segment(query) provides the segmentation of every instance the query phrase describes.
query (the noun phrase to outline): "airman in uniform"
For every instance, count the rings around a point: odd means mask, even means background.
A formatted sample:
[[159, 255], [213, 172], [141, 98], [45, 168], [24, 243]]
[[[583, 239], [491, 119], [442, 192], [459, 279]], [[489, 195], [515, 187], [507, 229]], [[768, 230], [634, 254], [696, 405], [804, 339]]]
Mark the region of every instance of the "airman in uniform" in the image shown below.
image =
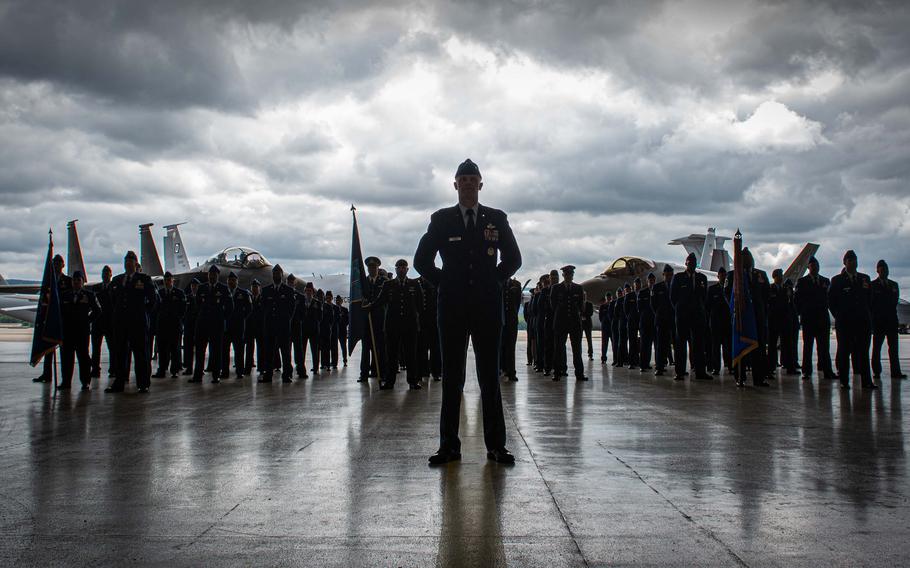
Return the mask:
[[112, 270], [109, 266], [105, 265], [102, 270], [100, 283], [94, 287], [93, 291], [101, 308], [99, 314], [92, 320], [92, 334], [91, 341], [92, 351], [91, 355], [92, 363], [91, 378], [101, 378], [101, 351], [102, 341], [108, 348], [108, 377], [114, 377], [114, 370], [113, 339], [112, 335], [113, 329], [113, 302], [111, 296], [110, 286], [112, 278]]
[[726, 270], [721, 266], [717, 272], [718, 282], [709, 286], [707, 293], [707, 307], [710, 332], [710, 345], [708, 361], [708, 371], [715, 376], [721, 373], [721, 364], [728, 369], [732, 368], [731, 350], [732, 346], [731, 311], [724, 292], [726, 277]]
[[384, 331], [387, 367], [379, 388], [383, 390], [393, 389], [399, 367], [400, 357], [404, 358], [409, 388], [414, 391], [422, 389], [417, 365], [417, 337], [419, 330], [420, 311], [422, 303], [420, 286], [416, 279], [407, 278], [409, 267], [406, 259], [399, 259], [395, 265], [396, 277], [384, 284], [373, 301], [363, 306], [367, 309], [382, 308], [385, 313], [384, 322]]
[[829, 380], [837, 379], [830, 356], [830, 316], [828, 302], [829, 279], [819, 274], [819, 261], [814, 257], [810, 257], [808, 265], [808, 274], [799, 279], [796, 286], [794, 299], [796, 308], [799, 315], [803, 336], [802, 365], [802, 380], [811, 380], [813, 369], [813, 347], [817, 345], [818, 365], [819, 373]]
[[881, 348], [887, 340], [890, 365], [890, 375], [892, 379], [904, 379], [908, 378], [901, 370], [899, 357], [898, 320], [896, 312], [900, 294], [899, 285], [894, 281], [889, 279], [889, 268], [885, 260], [879, 260], [876, 267], [878, 276], [871, 284], [871, 300], [873, 339], [872, 348], [871, 365], [874, 378], [879, 379], [882, 373], [881, 356]]
[[878, 388], [872, 379], [869, 356], [872, 328], [871, 297], [871, 281], [868, 275], [857, 272], [858, 261], [854, 251], [848, 249], [843, 258], [844, 267], [841, 273], [832, 278], [828, 294], [829, 306], [835, 318], [835, 331], [837, 340], [836, 365], [843, 389], [850, 389], [850, 363], [852, 358], [854, 366], [861, 376], [862, 387], [869, 389]]
[[83, 392], [91, 389], [91, 360], [89, 352], [89, 346], [92, 322], [100, 316], [102, 309], [96, 298], [94, 293], [84, 288], [84, 275], [78, 270], [72, 274], [72, 288], [64, 292], [60, 302], [63, 322], [63, 343], [61, 349], [61, 383], [57, 388], [66, 390], [71, 388], [75, 360], [78, 360], [79, 376]]
[[226, 285], [218, 281], [220, 270], [214, 263], [209, 269], [206, 282], [200, 285], [197, 292], [197, 298], [199, 305], [195, 337], [196, 345], [194, 376], [188, 382], [195, 383], [201, 383], [205, 368], [205, 356], [207, 346], [209, 353], [209, 363], [208, 368], [212, 375], [211, 383], [220, 383], [221, 369], [227, 366], [229, 362], [223, 360], [223, 340], [227, 324], [233, 309], [233, 301], [231, 292]]
[[344, 298], [339, 294], [335, 299], [339, 312], [338, 339], [338, 348], [340, 349], [343, 367], [346, 367], [348, 360], [348, 332], [350, 321], [350, 313], [348, 308], [344, 306]]
[[562, 266], [563, 282], [550, 287], [550, 301], [553, 307], [554, 319], [554, 350], [555, 356], [553, 381], [559, 381], [561, 375], [568, 377], [565, 344], [568, 335], [571, 346], [573, 358], [573, 366], [576, 380], [583, 381], [589, 380], [584, 374], [584, 366], [581, 341], [582, 333], [582, 315], [586, 299], [584, 290], [581, 285], [574, 283], [575, 265]]
[[200, 283], [199, 279], [194, 277], [184, 291], [187, 304], [184, 320], [183, 331], [183, 350], [184, 376], [192, 376], [194, 373], [193, 368], [195, 360], [195, 344], [196, 326], [199, 312], [198, 289]]
[[504, 288], [503, 304], [504, 308], [504, 324], [502, 337], [501, 370], [508, 380], [517, 382], [516, 357], [516, 346], [518, 335], [518, 313], [522, 306], [522, 286], [518, 280], [511, 278]]
[[[376, 306], [369, 309], [362, 309], [364, 321], [364, 336], [361, 342], [361, 364], [358, 382], [363, 383], [368, 381], [369, 377], [373, 376], [383, 380], [381, 374], [385, 372], [385, 346], [383, 330], [384, 314], [384, 306]], [[363, 304], [370, 304], [379, 296], [383, 284], [387, 281], [385, 277], [380, 275], [381, 260], [377, 257], [371, 256], [365, 259], [368, 273], [364, 288], [362, 292]]]
[[639, 316], [639, 320], [638, 327], [640, 336], [639, 343], [639, 360], [640, 372], [645, 372], [651, 370], [651, 360], [654, 341], [654, 313], [651, 307], [651, 292], [655, 284], [656, 278], [653, 272], [648, 274], [647, 279], [647, 286], [639, 290], [637, 294], [637, 300]]
[[677, 340], [675, 380], [684, 380], [688, 361], [687, 348], [691, 349], [695, 378], [701, 380], [709, 380], [714, 378], [705, 372], [705, 351], [704, 345], [706, 320], [705, 313], [705, 301], [707, 293], [707, 278], [696, 270], [697, 257], [691, 253], [686, 260], [686, 270], [673, 276], [670, 288], [670, 301], [674, 308], [676, 319]]
[[264, 367], [263, 362], [263, 335], [264, 313], [262, 299], [262, 287], [260, 281], [254, 278], [251, 282], [250, 295], [250, 311], [246, 321], [244, 337], [244, 366], [243, 374], [251, 377], [254, 363], [260, 376]]
[[655, 284], [651, 291], [651, 308], [654, 315], [655, 335], [655, 376], [662, 376], [665, 372], [667, 364], [671, 362], [670, 356], [674, 338], [675, 316], [672, 304], [670, 302], [670, 286], [674, 273], [673, 267], [666, 263], [662, 271], [663, 280]]
[[180, 349], [180, 341], [182, 334], [183, 319], [187, 308], [187, 300], [183, 291], [175, 287], [173, 274], [168, 271], [164, 276], [164, 287], [159, 292], [159, 307], [157, 311], [157, 343], [159, 355], [157, 372], [152, 377], [157, 378], [163, 378], [169, 368], [172, 377], [177, 377], [180, 369], [181, 354]]
[[284, 275], [282, 267], [276, 264], [272, 271], [272, 283], [262, 289], [263, 335], [263, 351], [260, 357], [262, 377], [256, 382], [263, 383], [268, 383], [272, 382], [276, 358], [280, 357], [282, 373], [282, 382], [287, 383], [292, 383], [293, 365], [291, 355], [291, 323], [298, 305], [297, 292], [284, 282]]
[[150, 277], [138, 271], [139, 264], [136, 252], [128, 251], [124, 258], [124, 272], [113, 278], [111, 285], [111, 292], [114, 304], [114, 311], [113, 315], [115, 344], [114, 353], [117, 360], [117, 368], [114, 381], [104, 392], [115, 393], [123, 392], [125, 384], [128, 380], [130, 360], [132, 357], [139, 393], [149, 393], [150, 383], [149, 345], [150, 329], [150, 315], [156, 308], [158, 301], [158, 294]]
[[606, 296], [604, 296], [598, 309], [598, 316], [601, 326], [601, 364], [607, 363], [607, 347], [612, 344], [610, 341], [612, 325], [610, 313], [610, 306], [613, 299], [613, 294], [608, 292]]
[[[72, 288], [72, 278], [62, 272], [65, 266], [65, 262], [62, 256], [58, 254], [52, 258], [53, 269], [55, 273], [58, 290], [58, 294], [61, 299], [66, 292]], [[49, 352], [44, 358], [42, 374], [38, 377], [33, 379], [33, 382], [40, 383], [50, 383], [53, 378], [53, 369], [54, 359]]]
[[637, 299], [637, 295], [642, 286], [642, 282], [640, 278], [636, 277], [634, 281], [634, 287], [627, 283], [624, 288], [623, 305], [623, 315], [627, 332], [627, 337], [629, 360], [629, 369], [637, 369], [639, 365], [640, 348], [639, 335], [639, 324], [640, 316]]

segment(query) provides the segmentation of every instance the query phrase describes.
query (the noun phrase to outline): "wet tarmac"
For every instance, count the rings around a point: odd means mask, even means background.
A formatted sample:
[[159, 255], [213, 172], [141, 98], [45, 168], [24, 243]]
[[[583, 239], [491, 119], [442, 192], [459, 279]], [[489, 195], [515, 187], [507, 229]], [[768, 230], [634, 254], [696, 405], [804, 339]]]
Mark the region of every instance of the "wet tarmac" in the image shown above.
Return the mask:
[[[622, 566], [901, 566], [910, 559], [910, 482], [903, 406], [910, 403], [908, 381], [890, 381], [887, 368], [878, 391], [842, 391], [828, 381], [803, 382], [797, 377], [780, 377], [770, 389], [738, 389], [729, 375], [712, 382], [685, 383], [588, 361], [589, 382], [553, 382], [520, 364], [518, 383], [502, 383], [509, 447], [518, 460], [512, 468], [487, 462], [480, 427], [479, 390], [469, 375], [462, 420], [463, 462], [430, 469], [425, 460], [436, 448], [441, 388], [431, 381], [423, 391], [408, 391], [402, 379], [393, 392], [357, 384], [357, 357], [347, 368], [289, 385], [230, 379], [219, 385], [190, 385], [183, 379], [153, 379], [152, 393], [60, 392], [28, 381], [38, 373], [25, 364], [29, 343], [2, 342], [0, 354], [0, 566]], [[905, 369], [909, 369], [910, 337], [901, 342]]]

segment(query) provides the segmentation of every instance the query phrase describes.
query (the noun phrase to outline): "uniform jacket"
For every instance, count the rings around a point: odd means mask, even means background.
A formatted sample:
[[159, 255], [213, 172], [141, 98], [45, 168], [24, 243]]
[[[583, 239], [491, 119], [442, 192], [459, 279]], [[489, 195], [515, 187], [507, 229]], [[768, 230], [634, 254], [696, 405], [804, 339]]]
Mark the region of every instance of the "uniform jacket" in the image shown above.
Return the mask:
[[723, 287], [720, 283], [714, 283], [708, 287], [706, 299], [706, 307], [712, 328], [716, 328], [719, 326], [727, 326], [731, 325], [731, 312]]
[[323, 303], [318, 300], [314, 296], [308, 303], [305, 294], [297, 293], [297, 306], [294, 318], [299, 320], [303, 333], [309, 336], [319, 336], [321, 326], [323, 319]]
[[573, 282], [569, 283], [564, 281], [550, 288], [550, 299], [553, 309], [554, 330], [576, 330], [581, 329], [585, 298], [585, 293], [581, 285]]
[[84, 288], [79, 291], [71, 288], [63, 292], [61, 300], [61, 311], [63, 320], [64, 340], [69, 341], [90, 336], [91, 323], [102, 315], [102, 309], [94, 293]]
[[637, 292], [637, 302], [639, 317], [639, 327], [652, 326], [655, 318], [651, 307], [651, 288], [643, 288]]
[[148, 332], [150, 324], [150, 314], [157, 308], [158, 296], [155, 286], [148, 275], [136, 272], [130, 277], [123, 273], [113, 277], [111, 284], [111, 293], [114, 306], [113, 313], [114, 328], [121, 329], [126, 328], [135, 331], [141, 330]]
[[815, 277], [806, 274], [797, 281], [794, 300], [796, 308], [803, 326], [830, 326], [830, 316], [828, 306], [828, 291], [830, 284], [829, 279], [819, 275]]
[[691, 274], [687, 271], [674, 274], [670, 288], [670, 301], [675, 311], [677, 320], [692, 317], [704, 317], [705, 311], [705, 301], [707, 293], [707, 278], [697, 271]]
[[871, 282], [871, 304], [873, 323], [874, 329], [885, 331], [889, 331], [896, 328], [898, 324], [897, 313], [897, 307], [900, 293], [899, 286], [895, 281], [889, 279], [883, 280], [879, 277]]
[[[504, 211], [479, 205], [475, 230], [469, 234], [459, 207], [455, 205], [438, 211], [432, 215], [427, 231], [421, 239], [414, 256], [414, 265], [417, 271], [438, 287], [438, 313], [442, 324], [449, 318], [461, 321], [468, 312], [479, 321], [503, 322], [502, 291], [505, 282], [512, 277], [521, 265], [521, 254]], [[442, 267], [436, 266], [435, 259], [437, 253], [441, 256]]]
[[522, 306], [522, 287], [520, 281], [511, 278], [504, 290], [504, 299], [503, 297], [504, 312], [506, 325], [516, 328], [518, 324], [518, 313]]
[[247, 337], [260, 337], [262, 333], [263, 329], [264, 311], [262, 290], [258, 296], [250, 295], [250, 311], [246, 321], [246, 333]]
[[228, 319], [228, 324], [227, 328], [231, 333], [242, 337], [246, 327], [247, 320], [252, 310], [252, 297], [249, 291], [238, 286], [231, 293], [233, 304], [233, 309]]
[[267, 329], [272, 333], [282, 335], [290, 332], [290, 325], [297, 306], [297, 292], [283, 282], [277, 285], [273, 284], [265, 286], [261, 293], [262, 303], [263, 331]]
[[212, 332], [220, 328], [223, 332], [226, 328], [227, 322], [233, 310], [233, 301], [231, 292], [225, 284], [218, 282], [212, 285], [205, 281], [198, 286], [197, 299], [199, 309], [197, 317], [197, 330], [202, 326]]
[[110, 282], [106, 284], [102, 282], [91, 287], [91, 291], [94, 292], [97, 301], [100, 307], [100, 314], [94, 318], [92, 325], [92, 329], [94, 333], [110, 333], [113, 329], [113, 313], [114, 309]]
[[829, 306], [835, 318], [835, 326], [839, 329], [846, 329], [853, 326], [859, 326], [863, 329], [869, 329], [872, 323], [871, 312], [871, 282], [868, 275], [857, 272], [854, 276], [850, 277], [845, 269], [840, 273], [832, 278], [828, 294]]
[[178, 288], [174, 287], [168, 292], [166, 288], [162, 287], [159, 291], [158, 326], [160, 330], [166, 327], [171, 330], [179, 328], [187, 309], [187, 300], [183, 291]]
[[664, 281], [655, 283], [651, 290], [651, 308], [655, 318], [655, 323], [668, 323], [674, 321], [674, 312], [669, 295], [669, 285]]
[[406, 278], [402, 280], [397, 277], [384, 283], [373, 305], [385, 307], [385, 324], [386, 328], [397, 327], [411, 327], [415, 329], [419, 326], [420, 313], [423, 301], [421, 296], [422, 291], [417, 279]]

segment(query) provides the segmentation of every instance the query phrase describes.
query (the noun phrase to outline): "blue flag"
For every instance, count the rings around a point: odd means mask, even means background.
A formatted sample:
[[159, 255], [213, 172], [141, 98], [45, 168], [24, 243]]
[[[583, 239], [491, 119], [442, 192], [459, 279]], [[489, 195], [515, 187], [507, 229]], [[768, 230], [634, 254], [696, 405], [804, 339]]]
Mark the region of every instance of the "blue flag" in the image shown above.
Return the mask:
[[53, 241], [51, 232], [50, 237], [40, 292], [36, 318], [33, 335], [30, 363], [33, 367], [39, 363], [43, 357], [53, 352], [63, 341], [63, 328], [61, 312], [61, 300], [55, 271], [53, 265]]
[[758, 338], [756, 318], [751, 296], [750, 284], [751, 278], [743, 264], [742, 251], [742, 235], [738, 230], [734, 237], [734, 259], [733, 284], [730, 304], [732, 315], [732, 352], [734, 368], [741, 363], [743, 358], [758, 347]]
[[366, 275], [364, 262], [361, 247], [355, 207], [352, 205], [351, 209], [353, 218], [353, 224], [351, 258], [350, 277], [349, 310], [348, 352], [352, 352], [358, 341], [364, 339], [365, 329], [364, 323], [365, 319], [362, 306]]

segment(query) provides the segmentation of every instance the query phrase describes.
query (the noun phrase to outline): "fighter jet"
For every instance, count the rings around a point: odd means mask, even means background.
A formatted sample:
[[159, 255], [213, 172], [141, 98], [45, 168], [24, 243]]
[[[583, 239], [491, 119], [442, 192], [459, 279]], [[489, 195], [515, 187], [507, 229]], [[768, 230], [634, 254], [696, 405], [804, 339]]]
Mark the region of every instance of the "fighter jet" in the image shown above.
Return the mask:
[[[637, 278], [641, 278], [644, 284], [649, 273], [653, 272], [659, 281], [664, 266], [668, 264], [677, 272], [685, 271], [684, 264], [677, 262], [667, 262], [631, 256], [622, 256], [613, 261], [608, 268], [598, 275], [581, 283], [587, 295], [588, 300], [598, 305], [607, 292], [614, 292], [627, 283], [631, 284]], [[731, 263], [730, 254], [722, 247], [731, 238], [716, 236], [714, 228], [709, 228], [706, 234], [695, 234], [671, 240], [668, 244], [683, 246], [688, 254], [693, 252], [699, 260], [697, 271], [705, 275], [710, 283], [717, 282], [717, 272], [721, 266], [729, 272]], [[809, 260], [819, 248], [818, 244], [807, 243], [785, 272], [784, 280], [789, 279], [795, 282], [807, 269]]]

